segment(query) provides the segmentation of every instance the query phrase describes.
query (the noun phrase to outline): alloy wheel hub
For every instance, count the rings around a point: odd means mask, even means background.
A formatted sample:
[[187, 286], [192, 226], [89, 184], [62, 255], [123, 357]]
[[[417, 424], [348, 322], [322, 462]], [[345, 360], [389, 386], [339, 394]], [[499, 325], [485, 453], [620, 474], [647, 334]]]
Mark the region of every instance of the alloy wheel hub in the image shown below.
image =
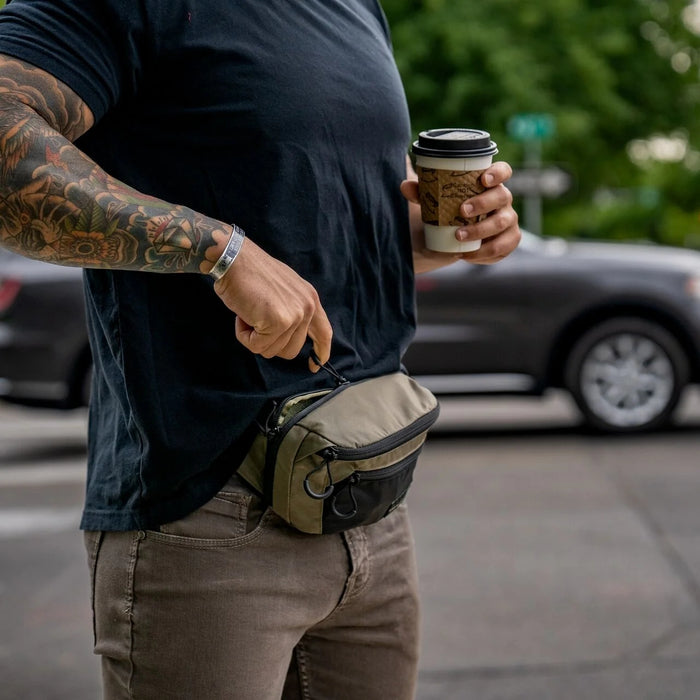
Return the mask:
[[610, 424], [621, 427], [632, 427], [650, 422], [664, 410], [670, 400], [674, 384], [673, 367], [666, 353], [658, 344], [643, 336], [631, 334], [620, 334], [603, 340], [592, 348], [582, 366], [581, 379], [581, 391], [591, 410]]

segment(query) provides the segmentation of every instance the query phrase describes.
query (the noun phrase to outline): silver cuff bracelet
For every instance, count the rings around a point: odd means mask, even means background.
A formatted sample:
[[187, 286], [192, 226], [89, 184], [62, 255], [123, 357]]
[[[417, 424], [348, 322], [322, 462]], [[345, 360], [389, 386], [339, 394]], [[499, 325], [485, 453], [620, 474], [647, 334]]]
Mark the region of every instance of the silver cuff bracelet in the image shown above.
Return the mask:
[[234, 224], [232, 224], [233, 231], [229, 239], [223, 252], [220, 257], [211, 269], [208, 274], [218, 280], [227, 272], [234, 262], [242, 246], [245, 235], [245, 233], [241, 228]]

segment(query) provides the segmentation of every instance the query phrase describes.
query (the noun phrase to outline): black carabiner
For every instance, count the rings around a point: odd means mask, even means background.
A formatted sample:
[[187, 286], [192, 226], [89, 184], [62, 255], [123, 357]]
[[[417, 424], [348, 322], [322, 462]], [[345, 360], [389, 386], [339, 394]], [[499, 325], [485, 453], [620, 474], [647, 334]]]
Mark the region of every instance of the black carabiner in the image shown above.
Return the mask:
[[353, 491], [353, 485], [359, 482], [359, 477], [354, 473], [350, 478], [347, 488], [352, 507], [352, 510], [348, 512], [342, 512], [338, 509], [336, 504], [339, 497], [342, 495], [343, 491], [338, 492], [331, 502], [331, 509], [336, 516], [341, 519], [347, 519], [356, 515], [359, 507]]
[[[328, 460], [324, 460], [324, 462], [318, 467], [310, 471], [305, 478], [303, 483], [304, 489], [311, 498], [318, 500], [326, 500], [333, 492], [335, 487], [333, 482]], [[322, 470], [325, 466], [329, 480], [329, 484], [322, 493], [315, 492], [310, 486], [309, 479], [312, 475]]]

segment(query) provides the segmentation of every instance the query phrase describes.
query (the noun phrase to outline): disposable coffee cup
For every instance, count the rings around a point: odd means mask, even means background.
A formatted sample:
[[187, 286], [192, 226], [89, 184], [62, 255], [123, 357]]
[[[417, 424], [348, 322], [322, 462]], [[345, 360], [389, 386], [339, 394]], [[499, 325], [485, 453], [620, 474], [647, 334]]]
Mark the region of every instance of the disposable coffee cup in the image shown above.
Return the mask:
[[484, 215], [465, 219], [460, 212], [461, 203], [485, 189], [480, 180], [481, 173], [492, 164], [493, 157], [498, 151], [496, 143], [492, 141], [488, 132], [474, 129], [455, 128], [451, 129], [435, 129], [422, 132], [413, 144], [412, 151], [416, 159], [416, 168], [419, 180], [419, 193], [422, 220], [424, 224], [426, 248], [434, 251], [456, 253], [470, 252], [479, 249], [481, 241], [459, 241], [455, 235], [458, 228], [480, 220]]

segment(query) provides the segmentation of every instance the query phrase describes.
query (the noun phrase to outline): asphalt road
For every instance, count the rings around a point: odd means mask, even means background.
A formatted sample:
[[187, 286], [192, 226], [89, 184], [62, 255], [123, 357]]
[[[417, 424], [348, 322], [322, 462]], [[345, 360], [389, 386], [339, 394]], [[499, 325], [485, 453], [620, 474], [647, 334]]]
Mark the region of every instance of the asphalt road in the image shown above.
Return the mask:
[[[700, 395], [690, 395], [674, 429], [630, 438], [592, 435], [578, 426], [578, 416], [567, 401], [556, 395], [546, 400], [475, 399], [445, 402], [438, 430], [429, 438], [410, 498], [419, 562], [424, 609], [423, 644], [418, 700], [700, 700]], [[95, 700], [99, 698], [98, 663], [92, 655], [86, 564], [77, 527], [83, 490], [85, 415], [0, 407], [0, 700]]]

